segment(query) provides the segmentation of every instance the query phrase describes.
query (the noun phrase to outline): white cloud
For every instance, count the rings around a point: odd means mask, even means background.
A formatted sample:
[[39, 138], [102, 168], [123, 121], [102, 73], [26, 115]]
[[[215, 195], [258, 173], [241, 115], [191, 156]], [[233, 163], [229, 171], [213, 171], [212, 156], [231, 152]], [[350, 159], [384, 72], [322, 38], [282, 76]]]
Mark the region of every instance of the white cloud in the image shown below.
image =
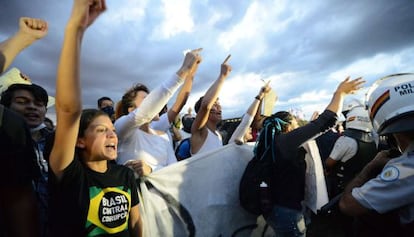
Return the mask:
[[213, 11], [208, 19], [206, 24], [209, 28], [214, 27], [216, 23], [224, 19], [227, 19], [231, 17], [231, 14], [229, 12], [217, 11]]
[[155, 29], [153, 33], [152, 38], [156, 38], [167, 39], [176, 35], [183, 32], [193, 32], [194, 24], [190, 10], [191, 0], [177, 0], [173, 1], [163, 0], [162, 12], [164, 18], [160, 25], [155, 27]]
[[109, 2], [109, 4], [114, 4], [113, 8], [110, 7], [112, 6], [108, 6], [108, 16], [107, 16], [105, 21], [112, 21], [113, 24], [121, 24], [126, 21], [140, 21], [140, 19], [144, 18], [146, 14], [145, 10], [146, 10], [148, 2], [147, 0], [139, 1], [130, 0], [126, 0], [126, 3], [114, 1]]
[[277, 74], [270, 75], [263, 78], [266, 82], [270, 81], [270, 84], [269, 84], [278, 95], [279, 99], [284, 99], [289, 98], [296, 95], [298, 86], [302, 86], [303, 82], [302, 77], [303, 79], [303, 74], [300, 72], [295, 72], [291, 71], [289, 72], [285, 72]]
[[247, 108], [253, 100], [259, 91], [261, 87], [264, 83], [260, 80], [261, 76], [259, 74], [251, 73], [241, 74], [233, 76], [226, 81], [225, 82], [222, 88], [220, 95], [221, 104], [225, 107], [243, 107]]
[[[347, 76], [365, 76], [367, 88], [375, 79], [394, 73], [414, 71], [414, 44], [408, 40], [414, 38], [410, 23], [414, 18], [412, 12], [414, 4], [401, 5], [398, 1], [379, 1], [373, 9], [371, 1], [342, 2], [338, 1], [258, 0], [245, 1], [179, 0], [175, 1], [159, 0], [113, 0], [107, 1], [108, 9], [87, 32], [82, 49], [82, 70], [83, 80], [82, 85], [85, 106], [94, 105], [103, 92], [115, 98], [120, 98], [125, 89], [135, 82], [141, 82], [153, 89], [164, 81], [164, 75], [168, 75], [179, 66], [182, 56], [180, 52], [186, 48], [203, 47], [203, 61], [199, 69], [200, 80], [217, 77], [217, 66], [229, 52], [233, 55], [230, 63], [234, 70], [226, 81], [220, 95], [224, 111], [224, 118], [238, 116], [246, 110], [262, 84], [259, 79], [272, 80], [271, 85], [278, 95], [279, 100], [276, 104], [275, 110], [301, 109], [309, 117], [314, 110], [323, 110], [329, 102], [331, 95], [339, 82]], [[16, 60], [15, 65], [24, 68], [36, 78], [45, 78], [40, 83], [49, 88], [54, 88], [55, 73], [66, 20], [70, 14], [71, 3], [67, 1], [46, 0], [14, 1], [5, 1], [10, 10], [0, 15], [1, 21], [0, 36], [4, 39], [15, 32], [18, 26], [14, 20], [22, 15], [43, 16], [50, 21], [49, 35], [26, 50]], [[207, 81], [195, 81], [187, 107], [192, 105], [208, 88]], [[386, 20], [382, 16], [389, 11], [400, 13]], [[33, 63], [33, 58], [40, 58], [42, 63]], [[384, 14], [378, 15], [378, 9], [384, 9]], [[97, 84], [96, 77], [101, 78]], [[50, 7], [44, 8], [44, 3]]]
[[[218, 43], [223, 49], [228, 50], [234, 46], [244, 41], [254, 43], [255, 49], [253, 52], [249, 52], [249, 56], [254, 58], [262, 54], [267, 50], [266, 39], [270, 36], [284, 30], [291, 22], [301, 18], [302, 14], [300, 9], [292, 10], [291, 14], [284, 16], [288, 2], [283, 0], [281, 1], [253, 1], [246, 11], [246, 13], [241, 21], [233, 27], [229, 31], [221, 33], [218, 39]], [[267, 35], [267, 38], [262, 36]]]
[[302, 94], [298, 97], [293, 98], [289, 100], [288, 99], [288, 103], [299, 104], [306, 104], [313, 103], [328, 99], [331, 97], [331, 92], [327, 92], [326, 90], [315, 90], [307, 92], [306, 92]]
[[366, 77], [371, 75], [376, 76], [380, 75], [385, 76], [392, 73], [404, 72], [413, 71], [413, 65], [406, 62], [412, 62], [414, 48], [410, 48], [401, 52], [388, 54], [380, 53], [370, 58], [364, 58], [356, 61], [339, 70], [330, 73], [328, 77], [335, 80], [339, 81], [343, 80], [346, 76], [350, 75], [352, 78], [360, 76]]

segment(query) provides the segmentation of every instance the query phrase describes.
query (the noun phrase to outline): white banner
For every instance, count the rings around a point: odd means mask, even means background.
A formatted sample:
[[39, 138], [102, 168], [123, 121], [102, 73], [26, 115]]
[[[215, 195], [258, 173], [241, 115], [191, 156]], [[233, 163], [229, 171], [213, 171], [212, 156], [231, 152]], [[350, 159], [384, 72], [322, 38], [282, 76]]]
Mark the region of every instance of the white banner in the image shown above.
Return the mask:
[[316, 214], [319, 209], [324, 205], [328, 203], [329, 200], [326, 185], [322, 163], [317, 145], [315, 140], [311, 140], [303, 145], [303, 146], [307, 152], [305, 156], [306, 167], [305, 184], [306, 182], [305, 191], [305, 195], [304, 204], [308, 207]]
[[239, 185], [241, 177], [248, 162], [253, 156], [253, 144], [240, 145], [230, 144], [212, 152], [194, 156], [189, 159], [171, 165], [155, 172], [140, 182], [140, 208], [144, 229], [144, 237], [161, 237], [176, 236], [183, 237], [187, 236], [196, 237], [246, 237], [273, 236], [271, 228], [267, 228], [264, 219], [248, 213], [239, 205]]

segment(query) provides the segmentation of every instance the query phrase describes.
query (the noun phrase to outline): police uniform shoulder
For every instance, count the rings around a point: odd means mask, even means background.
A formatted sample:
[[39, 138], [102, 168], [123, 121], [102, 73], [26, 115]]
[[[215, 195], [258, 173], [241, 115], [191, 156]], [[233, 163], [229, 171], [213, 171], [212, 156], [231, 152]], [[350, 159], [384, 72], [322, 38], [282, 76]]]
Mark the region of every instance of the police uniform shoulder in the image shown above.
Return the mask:
[[398, 179], [400, 175], [400, 171], [397, 167], [393, 165], [389, 165], [384, 168], [380, 175], [381, 180], [388, 182], [390, 182], [394, 181]]

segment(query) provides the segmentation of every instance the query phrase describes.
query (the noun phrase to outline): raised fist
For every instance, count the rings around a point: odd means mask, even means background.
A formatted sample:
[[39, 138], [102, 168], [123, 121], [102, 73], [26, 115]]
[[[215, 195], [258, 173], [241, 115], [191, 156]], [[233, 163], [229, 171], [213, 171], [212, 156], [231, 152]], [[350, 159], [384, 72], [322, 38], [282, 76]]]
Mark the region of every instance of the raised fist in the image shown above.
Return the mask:
[[70, 19], [71, 24], [75, 26], [76, 27], [80, 27], [80, 29], [84, 30], [94, 23], [93, 22], [98, 18], [96, 17], [100, 16], [106, 9], [106, 4], [105, 0], [74, 0], [73, 6], [72, 9], [72, 13]]
[[40, 39], [46, 36], [48, 32], [48, 25], [46, 21], [40, 19], [25, 17], [21, 17], [19, 21], [19, 31], [23, 33], [34, 38], [35, 40]]

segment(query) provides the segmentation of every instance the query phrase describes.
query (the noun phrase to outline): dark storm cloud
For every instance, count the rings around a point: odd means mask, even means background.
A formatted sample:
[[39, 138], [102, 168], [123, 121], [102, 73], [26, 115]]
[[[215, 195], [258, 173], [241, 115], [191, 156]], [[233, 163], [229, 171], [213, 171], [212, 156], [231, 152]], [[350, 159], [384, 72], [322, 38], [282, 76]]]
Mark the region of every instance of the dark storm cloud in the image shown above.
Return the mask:
[[[81, 70], [84, 106], [96, 107], [96, 100], [102, 96], [108, 96], [117, 101], [129, 87], [138, 82], [146, 84], [151, 90], [170, 77], [181, 65], [183, 58], [182, 50], [203, 47], [203, 61], [196, 76], [192, 94], [203, 93], [219, 75], [221, 62], [230, 52], [233, 56], [229, 61], [233, 68], [232, 77], [248, 73], [259, 73], [265, 78], [288, 73], [299, 76], [299, 78], [283, 78], [277, 83], [289, 84], [285, 91], [278, 91], [280, 101], [287, 101], [309, 91], [327, 88], [331, 90], [336, 82], [326, 81], [329, 74], [344, 68], [361, 59], [369, 59], [378, 54], [387, 54], [398, 53], [414, 46], [414, 1], [408, 0], [313, 1], [306, 2], [294, 1], [281, 2], [277, 1], [257, 1], [253, 4], [272, 4], [276, 6], [285, 7], [282, 12], [259, 12], [257, 18], [265, 15], [270, 18], [260, 23], [259, 29], [251, 28], [242, 29], [249, 33], [253, 32], [254, 38], [237, 40], [229, 49], [224, 50], [218, 39], [222, 33], [230, 31], [242, 21], [252, 3], [251, 1], [192, 1], [190, 7], [191, 16], [195, 26], [190, 32], [184, 31], [163, 38], [153, 32], [159, 32], [165, 17], [159, 1], [149, 1], [143, 12], [144, 16], [113, 18], [118, 9], [116, 4], [131, 4], [126, 1], [107, 1], [108, 10], [86, 33], [82, 47]], [[14, 64], [31, 77], [34, 82], [45, 87], [52, 96], [55, 92], [55, 76], [66, 21], [69, 17], [72, 1], [44, 0], [0, 0], [0, 42], [18, 31], [18, 20], [21, 15], [42, 18], [49, 22], [49, 34], [43, 39], [35, 43], [18, 56]], [[246, 108], [234, 108], [227, 110], [238, 115]], [[288, 21], [285, 27], [275, 29], [275, 24]], [[264, 51], [258, 57], [254, 51], [264, 47]], [[248, 88], [240, 88], [246, 90], [246, 94], [251, 93]]]
[[[285, 72], [301, 72], [307, 76], [295, 81], [288, 81], [292, 84], [296, 83], [301, 86], [293, 87], [295, 91], [286, 91], [286, 100], [302, 93], [316, 88], [314, 83], [302, 83], [306, 82], [325, 80], [329, 73], [352, 63], [357, 60], [372, 57], [381, 53], [391, 53], [406, 48], [413, 47], [414, 31], [414, 1], [375, 1], [375, 5], [372, 1], [330, 1], [323, 5], [305, 11], [305, 18], [298, 21], [292, 21], [285, 30], [267, 35], [266, 41], [269, 51], [258, 60], [252, 60], [249, 69], [253, 71], [262, 71], [266, 74], [279, 74]], [[284, 16], [280, 16], [282, 21]]]

